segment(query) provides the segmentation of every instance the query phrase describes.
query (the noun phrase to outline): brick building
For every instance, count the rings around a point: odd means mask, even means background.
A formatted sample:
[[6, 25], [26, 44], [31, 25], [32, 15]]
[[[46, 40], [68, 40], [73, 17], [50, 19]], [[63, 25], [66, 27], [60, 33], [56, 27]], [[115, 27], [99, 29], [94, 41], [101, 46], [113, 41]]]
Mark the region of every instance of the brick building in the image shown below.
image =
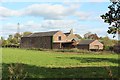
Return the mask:
[[72, 30], [68, 33], [64, 33], [61, 31], [56, 31], [44, 32], [34, 33], [30, 35], [23, 37], [21, 39], [20, 47], [23, 48], [38, 48], [51, 49], [55, 49], [66, 48], [70, 48], [75, 47], [79, 40], [73, 33], [73, 30]]
[[103, 44], [97, 40], [81, 40], [79, 44], [77, 44], [77, 48], [80, 49], [95, 50], [103, 50]]

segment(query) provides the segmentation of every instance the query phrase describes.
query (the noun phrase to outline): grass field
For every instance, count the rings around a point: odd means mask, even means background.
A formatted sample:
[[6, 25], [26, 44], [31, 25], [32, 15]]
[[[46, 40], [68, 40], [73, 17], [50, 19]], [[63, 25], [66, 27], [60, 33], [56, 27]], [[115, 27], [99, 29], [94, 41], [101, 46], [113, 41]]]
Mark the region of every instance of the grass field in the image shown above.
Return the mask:
[[109, 71], [107, 70], [108, 66], [112, 72], [113, 77], [117, 78], [120, 74], [118, 72], [118, 54], [111, 54], [107, 53], [103, 54], [94, 54], [89, 53], [85, 54], [72, 53], [64, 52], [66, 53], [61, 52], [49, 51], [39, 51], [31, 50], [19, 49], [3, 48], [2, 51], [2, 55], [3, 77], [8, 77], [8, 67], [11, 63], [15, 63], [15, 64], [19, 63], [24, 64], [24, 68], [25, 72], [29, 72], [28, 73], [27, 77], [34, 78], [109, 78]]

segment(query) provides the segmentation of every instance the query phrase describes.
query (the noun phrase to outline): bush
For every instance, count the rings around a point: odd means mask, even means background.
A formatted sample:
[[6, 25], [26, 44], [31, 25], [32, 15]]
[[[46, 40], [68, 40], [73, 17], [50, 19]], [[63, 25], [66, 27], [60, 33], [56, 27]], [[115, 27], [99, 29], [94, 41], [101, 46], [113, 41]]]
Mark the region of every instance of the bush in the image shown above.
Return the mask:
[[38, 48], [29, 48], [26, 50], [33, 50], [44, 51], [50, 51], [52, 49], [48, 49]]
[[24, 80], [26, 78], [27, 74], [27, 73], [24, 72], [23, 64], [22, 64], [16, 63], [18, 64], [12, 64], [8, 67], [9, 77], [10, 80]]
[[90, 53], [92, 51], [85, 50], [74, 48], [72, 49], [56, 49], [53, 51], [60, 52], [69, 52], [82, 53]]
[[113, 47], [111, 46], [106, 46], [105, 45], [104, 50], [109, 51], [113, 51]]
[[120, 44], [116, 44], [118, 45], [115, 45], [113, 49], [114, 51], [115, 52], [120, 54]]
[[19, 48], [19, 45], [17, 44], [10, 44], [6, 45], [2, 45], [3, 48]]

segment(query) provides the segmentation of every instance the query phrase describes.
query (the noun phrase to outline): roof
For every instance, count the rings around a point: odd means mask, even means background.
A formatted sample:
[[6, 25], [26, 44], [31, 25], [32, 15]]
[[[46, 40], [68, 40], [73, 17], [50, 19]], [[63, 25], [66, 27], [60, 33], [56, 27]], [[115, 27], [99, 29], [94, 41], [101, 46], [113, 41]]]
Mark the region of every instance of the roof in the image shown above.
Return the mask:
[[74, 38], [71, 40], [79, 41], [79, 39], [78, 38]]
[[83, 40], [81, 41], [80, 41], [79, 45], [88, 45], [94, 41], [96, 40]]
[[40, 32], [31, 34], [25, 37], [33, 37], [46, 36], [52, 36], [56, 33], [60, 31], [50, 31], [48, 32]]
[[55, 41], [57, 42], [52, 42], [55, 43], [74, 43], [70, 41]]
[[71, 33], [63, 33], [67, 36]]

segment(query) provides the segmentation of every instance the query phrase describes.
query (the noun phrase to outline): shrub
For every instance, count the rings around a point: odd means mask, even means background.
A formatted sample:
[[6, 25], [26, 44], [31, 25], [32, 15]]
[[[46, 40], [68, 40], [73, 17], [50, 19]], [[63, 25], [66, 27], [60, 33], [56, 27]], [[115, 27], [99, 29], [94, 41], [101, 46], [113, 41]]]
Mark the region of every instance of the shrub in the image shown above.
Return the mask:
[[8, 68], [9, 76], [10, 80], [24, 80], [26, 77], [27, 75], [28, 74], [24, 72], [23, 64], [22, 64], [16, 63], [18, 64], [11, 64]]
[[120, 55], [120, 44], [118, 44], [113, 47], [114, 52], [119, 53]]
[[19, 45], [17, 44], [10, 44], [6, 45], [2, 45], [3, 48], [19, 48]]
[[106, 66], [106, 69], [108, 73], [108, 76], [112, 79], [113, 78], [113, 74], [111, 69], [109, 68], [111, 67]]
[[113, 46], [106, 46], [105, 45], [104, 50], [109, 51], [113, 51]]
[[33, 50], [44, 51], [50, 51], [52, 49], [48, 49], [38, 48], [29, 48], [26, 50]]
[[60, 52], [69, 52], [82, 53], [90, 53], [92, 51], [85, 50], [74, 48], [72, 49], [56, 49], [53, 51]]

